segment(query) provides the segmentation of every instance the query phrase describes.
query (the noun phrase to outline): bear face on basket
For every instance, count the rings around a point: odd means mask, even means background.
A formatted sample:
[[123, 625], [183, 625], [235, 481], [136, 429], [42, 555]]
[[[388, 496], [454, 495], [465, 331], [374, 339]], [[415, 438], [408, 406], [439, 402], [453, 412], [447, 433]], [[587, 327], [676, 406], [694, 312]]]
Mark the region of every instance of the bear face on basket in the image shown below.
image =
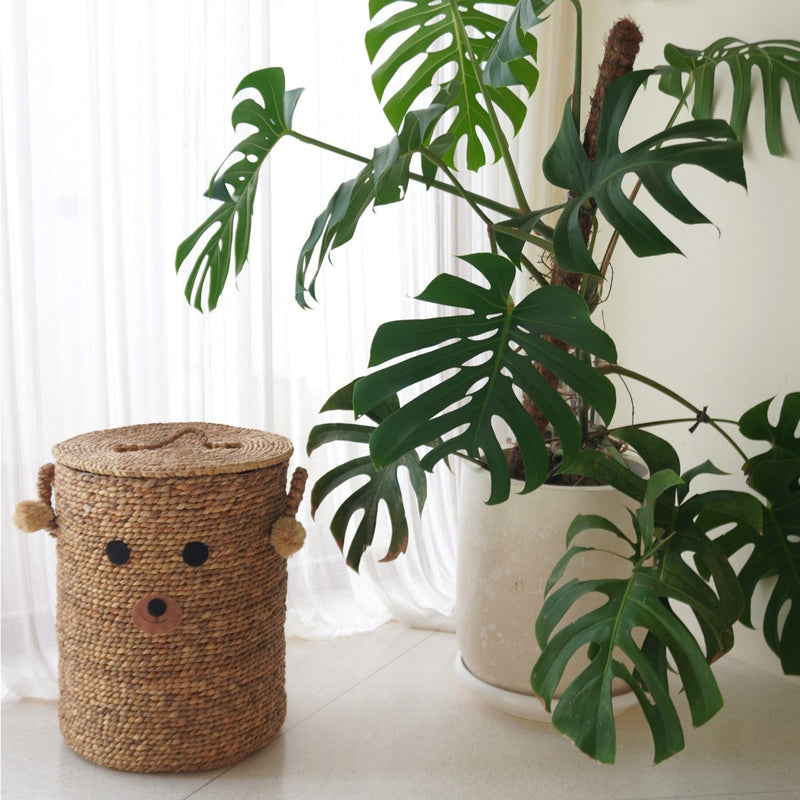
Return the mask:
[[[182, 622], [182, 609], [180, 603], [169, 595], [162, 592], [153, 592], [142, 597], [135, 603], [132, 613], [133, 623], [146, 633], [157, 634], [166, 634], [177, 628]], [[189, 541], [183, 549], [182, 556], [184, 563], [192, 567], [200, 567], [208, 560], [209, 548], [203, 541]], [[126, 542], [120, 539], [114, 539], [105, 546], [105, 553], [111, 563], [120, 566], [128, 563], [131, 558], [131, 551]]]
[[[235, 657], [235, 634], [252, 626], [247, 612], [260, 602], [260, 593], [283, 561], [263, 532], [269, 528], [269, 509], [266, 504], [243, 504], [240, 498], [268, 491], [270, 476], [258, 471], [242, 474], [204, 476], [178, 481], [129, 477], [113, 483], [107, 477], [83, 473], [69, 476], [80, 494], [75, 503], [59, 494], [58, 556], [60, 573], [69, 574], [65, 599], [78, 616], [76, 623], [87, 631], [100, 621], [104, 634], [113, 631], [144, 653], [177, 645], [152, 639], [152, 635], [169, 634], [184, 646], [205, 647], [222, 635], [229, 641], [226, 656]], [[245, 647], [254, 647], [251, 637], [246, 635]], [[66, 468], [56, 467], [56, 482]], [[285, 497], [280, 484], [276, 500]]]

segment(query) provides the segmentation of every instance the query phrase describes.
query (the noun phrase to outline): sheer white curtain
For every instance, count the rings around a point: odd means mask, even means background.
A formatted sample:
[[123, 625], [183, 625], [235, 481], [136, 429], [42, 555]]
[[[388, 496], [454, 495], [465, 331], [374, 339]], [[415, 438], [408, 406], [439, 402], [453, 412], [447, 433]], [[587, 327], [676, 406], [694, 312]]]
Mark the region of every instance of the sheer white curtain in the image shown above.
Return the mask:
[[[379, 322], [419, 313], [412, 299], [440, 268], [453, 268], [455, 254], [486, 247], [481, 233], [454, 200], [415, 189], [406, 203], [367, 214], [355, 239], [336, 254], [319, 284], [320, 308], [303, 312], [293, 301], [294, 263], [312, 222], [340, 182], [356, 174], [358, 165], [290, 141], [280, 142], [261, 181], [249, 266], [211, 315], [189, 309], [172, 266], [176, 244], [206, 216], [212, 204], [200, 197], [211, 173], [237, 140], [229, 125], [233, 90], [245, 72], [271, 64], [285, 67], [288, 87], [307, 86], [295, 113], [295, 128], [365, 154], [392, 135], [372, 94], [362, 36], [368, 24], [367, 2], [306, 0], [61, 0], [12, 0], [1, 5], [2, 113], [0, 124], [2, 304], [2, 639], [4, 697], [54, 697], [57, 691], [54, 609], [55, 544], [45, 533], [21, 534], [10, 523], [14, 503], [35, 495], [36, 472], [56, 442], [87, 431], [143, 422], [201, 420], [272, 430], [289, 436], [295, 444], [294, 464], [307, 464], [313, 480], [333, 465], [336, 452], [304, 456], [306, 437], [328, 395], [365, 369], [369, 339]], [[382, 550], [365, 558], [360, 576], [349, 571], [326, 527], [332, 512], [324, 503], [312, 522], [306, 502], [300, 515], [309, 533], [306, 547], [290, 561], [287, 633], [311, 638], [371, 629], [392, 617], [419, 626], [452, 628], [455, 562], [456, 476], [442, 468], [434, 474], [424, 521], [415, 528], [407, 556], [390, 564], [378, 564]]]

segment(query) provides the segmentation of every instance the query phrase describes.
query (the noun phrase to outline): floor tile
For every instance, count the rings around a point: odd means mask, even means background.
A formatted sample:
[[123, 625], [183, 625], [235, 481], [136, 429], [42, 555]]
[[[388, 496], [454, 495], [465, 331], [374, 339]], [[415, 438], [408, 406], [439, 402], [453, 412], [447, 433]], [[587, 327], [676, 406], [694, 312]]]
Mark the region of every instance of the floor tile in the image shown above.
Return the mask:
[[268, 747], [228, 770], [177, 776], [132, 775], [96, 767], [73, 754], [60, 739], [55, 703], [25, 702], [3, 706], [2, 800], [46, 800], [64, 798], [128, 800], [233, 800], [250, 798], [332, 800], [342, 798], [476, 800], [528, 798], [552, 800], [800, 800], [800, 690], [795, 685], [726, 658], [714, 667], [727, 703], [718, 716], [700, 730], [684, 724], [688, 749], [661, 765], [653, 766], [649, 734], [640, 711], [633, 708], [618, 719], [618, 763], [614, 768], [593, 763], [548, 725], [513, 718], [489, 707], [456, 680], [452, 669], [457, 647], [454, 636], [389, 625], [369, 634], [329, 641], [289, 641], [287, 647], [288, 717], [281, 736]]
[[108, 769], [89, 762], [74, 753], [64, 742], [58, 726], [57, 702], [53, 701], [28, 701], [4, 704], [2, 710], [2, 772], [0, 776], [0, 796], [5, 800], [182, 800], [220, 773], [220, 770], [184, 775], [140, 775]]
[[287, 715], [284, 731], [288, 730], [344, 693], [351, 690], [373, 674], [433, 635], [431, 631], [411, 629], [392, 622], [370, 633], [325, 640], [313, 640], [291, 639], [287, 644], [286, 665]]
[[290, 730], [268, 748], [244, 761], [198, 791], [195, 800], [233, 800], [265, 796], [272, 798], [409, 798], [458, 797], [462, 800], [499, 798], [596, 799], [726, 797], [738, 799], [773, 793], [773, 800], [789, 800], [800, 785], [797, 755], [800, 743], [795, 721], [800, 710], [800, 693], [784, 682], [735, 663], [718, 665], [718, 677], [729, 699], [722, 716], [703, 729], [686, 733], [690, 749], [654, 768], [649, 740], [642, 714], [636, 708], [619, 718], [619, 760], [614, 768], [593, 763], [548, 725], [515, 719], [489, 708], [456, 682], [451, 669], [456, 647], [453, 636], [436, 633]]
[[[219, 774], [221, 770], [176, 776], [138, 775], [105, 769], [80, 758], [65, 745], [58, 728], [57, 704], [53, 702], [25, 701], [3, 704], [2, 723], [3, 743], [2, 800], [58, 800], [102, 798], [156, 800], [182, 800]], [[389, 624], [369, 634], [322, 641], [290, 640], [287, 644], [287, 716], [284, 731], [288, 730], [433, 634], [429, 631], [411, 630], [396, 624]]]

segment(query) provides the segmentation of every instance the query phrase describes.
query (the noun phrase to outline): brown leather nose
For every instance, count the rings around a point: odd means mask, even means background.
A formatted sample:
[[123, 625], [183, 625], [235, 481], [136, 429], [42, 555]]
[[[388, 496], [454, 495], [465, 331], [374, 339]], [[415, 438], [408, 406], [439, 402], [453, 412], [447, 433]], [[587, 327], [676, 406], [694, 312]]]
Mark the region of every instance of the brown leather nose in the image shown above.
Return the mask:
[[137, 627], [147, 634], [165, 634], [175, 630], [182, 622], [182, 610], [180, 604], [168, 595], [161, 593], [151, 593], [140, 598], [133, 607], [132, 614], [132, 620]]

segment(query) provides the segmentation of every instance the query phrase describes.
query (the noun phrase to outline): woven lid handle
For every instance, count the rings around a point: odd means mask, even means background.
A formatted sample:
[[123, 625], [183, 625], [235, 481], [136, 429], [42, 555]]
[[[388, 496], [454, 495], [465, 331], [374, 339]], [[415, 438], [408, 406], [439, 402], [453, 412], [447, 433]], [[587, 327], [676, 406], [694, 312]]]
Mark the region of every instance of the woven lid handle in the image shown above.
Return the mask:
[[302, 467], [297, 467], [294, 471], [290, 484], [283, 516], [290, 517], [295, 517], [299, 508], [304, 493], [308, 475], [307, 470]]
[[55, 464], [49, 463], [41, 467], [38, 474], [37, 487], [38, 500], [21, 501], [15, 508], [14, 519], [15, 526], [26, 532], [32, 532], [45, 529], [54, 537], [58, 529], [56, 516], [52, 504], [52, 488], [55, 472]]
[[286, 559], [301, 548], [305, 540], [306, 533], [301, 523], [295, 519], [306, 485], [308, 474], [304, 468], [298, 466], [293, 473], [283, 513], [273, 525], [271, 533], [271, 542], [277, 553]]
[[223, 441], [213, 442], [209, 440], [205, 432], [198, 428], [191, 426], [187, 426], [182, 428], [170, 435], [158, 441], [149, 443], [133, 443], [116, 445], [113, 449], [117, 452], [125, 452], [148, 451], [160, 449], [169, 445], [181, 438], [188, 435], [194, 435], [199, 439], [202, 446], [207, 449], [234, 449], [243, 447], [241, 442], [227, 442]]

